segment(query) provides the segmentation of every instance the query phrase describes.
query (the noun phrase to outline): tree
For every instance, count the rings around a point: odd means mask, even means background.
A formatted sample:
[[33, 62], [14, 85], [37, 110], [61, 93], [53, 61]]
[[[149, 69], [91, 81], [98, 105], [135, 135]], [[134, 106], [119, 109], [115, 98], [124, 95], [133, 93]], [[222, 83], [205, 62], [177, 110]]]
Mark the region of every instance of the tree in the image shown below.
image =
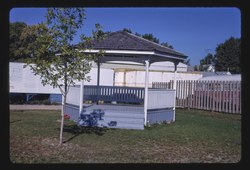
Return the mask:
[[47, 26], [44, 24], [37, 24], [39, 25], [35, 25], [27, 26], [23, 29], [19, 39], [20, 43], [20, 45], [18, 49], [17, 49], [19, 53], [22, 57], [21, 60], [24, 61], [28, 60], [28, 59], [33, 57], [35, 56], [34, 51], [35, 53], [35, 47], [37, 46], [37, 42], [36, 41], [39, 35], [40, 36], [42, 34], [46, 34], [46, 33], [48, 30]]
[[215, 58], [215, 67], [217, 71], [225, 71], [228, 69], [233, 73], [239, 73], [241, 72], [240, 65], [240, 58], [241, 52], [240, 48], [241, 40], [238, 38], [231, 37], [223, 43], [219, 44], [216, 49]]
[[[157, 38], [151, 33], [141, 34], [136, 32], [135, 35], [143, 38], [156, 43], [169, 48], [173, 49], [175, 48], [171, 45], [170, 45], [166, 42], [164, 42], [160, 43], [160, 40]], [[132, 33], [131, 29], [127, 28], [124, 28], [123, 31], [125, 31], [129, 33]]]
[[214, 54], [208, 53], [204, 58], [200, 60], [199, 70], [203, 71], [207, 69], [209, 66], [210, 65], [214, 65], [215, 59], [213, 55]]
[[194, 71], [199, 71], [199, 66], [197, 65], [194, 66]]
[[174, 47], [173, 46], [168, 44], [167, 42], [163, 42], [162, 44], [161, 42], [161, 45], [169, 48], [174, 49]]
[[[35, 75], [40, 75], [43, 86], [44, 85], [48, 84], [59, 88], [62, 94], [63, 98], [63, 103], [61, 115], [60, 140], [59, 143], [61, 145], [63, 141], [64, 111], [66, 109], [64, 108], [66, 101], [69, 87], [75, 84], [75, 81], [90, 80], [86, 75], [90, 71], [91, 67], [91, 60], [95, 60], [99, 54], [95, 55], [89, 55], [82, 53], [78, 50], [72, 47], [72, 43], [73, 39], [77, 32], [82, 26], [85, 18], [85, 13], [84, 9], [80, 8], [47, 8], [46, 20], [47, 19], [46, 23], [42, 23], [37, 26], [38, 35], [34, 43], [32, 51], [33, 51], [32, 56], [26, 61], [31, 68]], [[100, 38], [102, 35], [102, 31], [100, 31], [100, 25], [96, 25], [98, 30], [93, 33], [95, 38]], [[88, 43], [91, 39], [90, 37], [86, 37], [82, 34], [81, 41], [86, 40]], [[79, 47], [83, 50], [86, 48], [83, 42]]]
[[155, 37], [154, 36], [151, 32], [150, 34], [145, 33], [147, 34], [143, 34], [142, 37], [143, 38], [156, 43], [159, 44], [159, 39]]
[[21, 36], [23, 29], [25, 29], [27, 26], [27, 24], [23, 22], [13, 22], [15, 23], [10, 23], [9, 32], [9, 60], [12, 61], [18, 61], [25, 57], [21, 54], [20, 53], [19, 49], [21, 46], [20, 36]]
[[123, 28], [123, 31], [130, 33], [132, 33], [131, 29], [125, 28]]
[[191, 60], [190, 59], [186, 59], [183, 63], [189, 66], [190, 66], [190, 62]]
[[30, 26], [25, 24], [25, 23], [20, 22], [10, 23], [10, 61], [19, 61], [23, 62], [27, 59], [33, 56], [33, 51], [36, 41], [37, 37], [41, 34], [41, 31], [46, 31], [48, 30], [45, 24], [32, 25]]

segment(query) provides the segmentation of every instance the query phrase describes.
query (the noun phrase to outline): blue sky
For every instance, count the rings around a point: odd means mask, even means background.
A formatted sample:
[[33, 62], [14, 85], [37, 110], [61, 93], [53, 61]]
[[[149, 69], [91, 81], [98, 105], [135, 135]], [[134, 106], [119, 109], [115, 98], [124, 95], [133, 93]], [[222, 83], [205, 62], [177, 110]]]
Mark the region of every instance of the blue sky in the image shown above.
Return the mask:
[[[223, 42], [232, 36], [236, 38], [241, 38], [241, 14], [239, 8], [200, 8], [137, 8], [131, 7], [133, 8], [86, 8], [86, 19], [83, 27], [78, 33], [82, 32], [89, 37], [96, 23], [102, 24], [104, 31], [116, 31], [121, 30], [124, 28], [130, 28], [133, 32], [137, 32], [141, 34], [151, 33], [161, 41], [159, 42], [167, 42], [172, 45], [174, 49], [187, 55], [191, 60], [191, 65], [197, 65], [201, 59], [205, 57], [208, 52], [214, 54], [217, 45]], [[10, 22], [22, 21], [30, 25], [36, 24], [45, 20], [46, 10], [45, 8], [13, 8], [10, 12]], [[79, 42], [79, 37], [75, 37], [74, 42], [75, 44]]]

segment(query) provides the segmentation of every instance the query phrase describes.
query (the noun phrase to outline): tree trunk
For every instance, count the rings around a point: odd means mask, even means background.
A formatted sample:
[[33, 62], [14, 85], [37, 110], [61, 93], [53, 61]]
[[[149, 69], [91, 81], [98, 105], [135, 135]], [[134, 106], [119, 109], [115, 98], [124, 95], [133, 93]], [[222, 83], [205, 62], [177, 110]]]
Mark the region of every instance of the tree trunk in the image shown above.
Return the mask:
[[60, 146], [63, 142], [63, 134], [64, 120], [65, 105], [66, 103], [66, 96], [64, 96], [63, 99], [62, 107], [61, 114], [61, 119], [60, 134], [60, 140], [59, 144]]
[[60, 135], [60, 140], [59, 144], [60, 146], [63, 142], [63, 135], [64, 119], [65, 107], [68, 90], [67, 92], [68, 83], [67, 85], [68, 81], [67, 83], [67, 63], [68, 62], [64, 61], [65, 70], [64, 71], [64, 91], [63, 100], [62, 107], [61, 116], [61, 120]]

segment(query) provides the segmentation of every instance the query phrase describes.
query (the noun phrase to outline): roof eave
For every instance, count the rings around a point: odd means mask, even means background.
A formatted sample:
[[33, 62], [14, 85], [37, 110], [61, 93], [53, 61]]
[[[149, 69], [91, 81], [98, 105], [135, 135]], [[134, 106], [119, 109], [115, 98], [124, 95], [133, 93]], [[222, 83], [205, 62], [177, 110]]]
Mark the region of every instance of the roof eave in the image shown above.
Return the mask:
[[[128, 55], [144, 56], [150, 56], [151, 63], [155, 62], [166, 61], [174, 61], [181, 62], [185, 60], [187, 56], [180, 56], [168, 54], [164, 54], [153, 51], [145, 51], [127, 50], [103, 50], [106, 55], [124, 55], [122, 56]], [[101, 50], [93, 49], [89, 49], [87, 50], [80, 50], [80, 52], [89, 53], [97, 53]], [[151, 56], [154, 56], [158, 58], [154, 58]]]

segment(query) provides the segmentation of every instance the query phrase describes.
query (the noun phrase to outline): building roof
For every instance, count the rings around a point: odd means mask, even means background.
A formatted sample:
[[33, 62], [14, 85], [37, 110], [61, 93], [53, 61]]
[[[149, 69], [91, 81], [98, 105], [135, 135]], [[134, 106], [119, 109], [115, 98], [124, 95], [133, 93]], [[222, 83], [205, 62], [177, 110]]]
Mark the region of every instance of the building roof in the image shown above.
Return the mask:
[[[175, 50], [150, 41], [143, 38], [127, 32], [125, 31], [116, 31], [118, 32], [113, 32], [106, 35], [106, 37], [102, 40], [97, 41], [97, 40], [92, 41], [92, 44], [91, 49], [94, 50], [104, 50], [106, 55], [109, 55], [109, 53], [112, 49], [112, 55], [114, 55], [113, 51], [118, 51], [122, 52], [123, 55], [132, 55], [136, 54], [137, 56], [142, 55], [154, 56], [150, 60], [154, 62], [161, 61], [171, 61], [176, 60], [181, 61], [186, 60], [187, 56]], [[124, 51], [128, 52], [129, 53], [124, 53]], [[132, 52], [137, 52], [135, 53]]]
[[183, 54], [172, 49], [153, 42], [143, 38], [127, 32], [125, 31], [119, 31], [108, 34], [107, 37], [102, 41], [98, 41], [100, 42], [95, 41], [93, 49], [105, 49], [127, 50], [146, 51], [153, 51], [157, 52], [166, 53], [179, 56], [181, 57], [185, 57], [186, 59], [186, 55]]
[[235, 74], [231, 75], [221, 75], [209, 76], [200, 78], [199, 80], [209, 81], [213, 80], [216, 81], [241, 81], [241, 74]]
[[220, 71], [216, 72], [203, 72], [203, 77], [213, 76], [217, 76], [222, 75], [220, 76], [227, 75], [232, 75], [230, 74], [232, 73], [223, 71]]

